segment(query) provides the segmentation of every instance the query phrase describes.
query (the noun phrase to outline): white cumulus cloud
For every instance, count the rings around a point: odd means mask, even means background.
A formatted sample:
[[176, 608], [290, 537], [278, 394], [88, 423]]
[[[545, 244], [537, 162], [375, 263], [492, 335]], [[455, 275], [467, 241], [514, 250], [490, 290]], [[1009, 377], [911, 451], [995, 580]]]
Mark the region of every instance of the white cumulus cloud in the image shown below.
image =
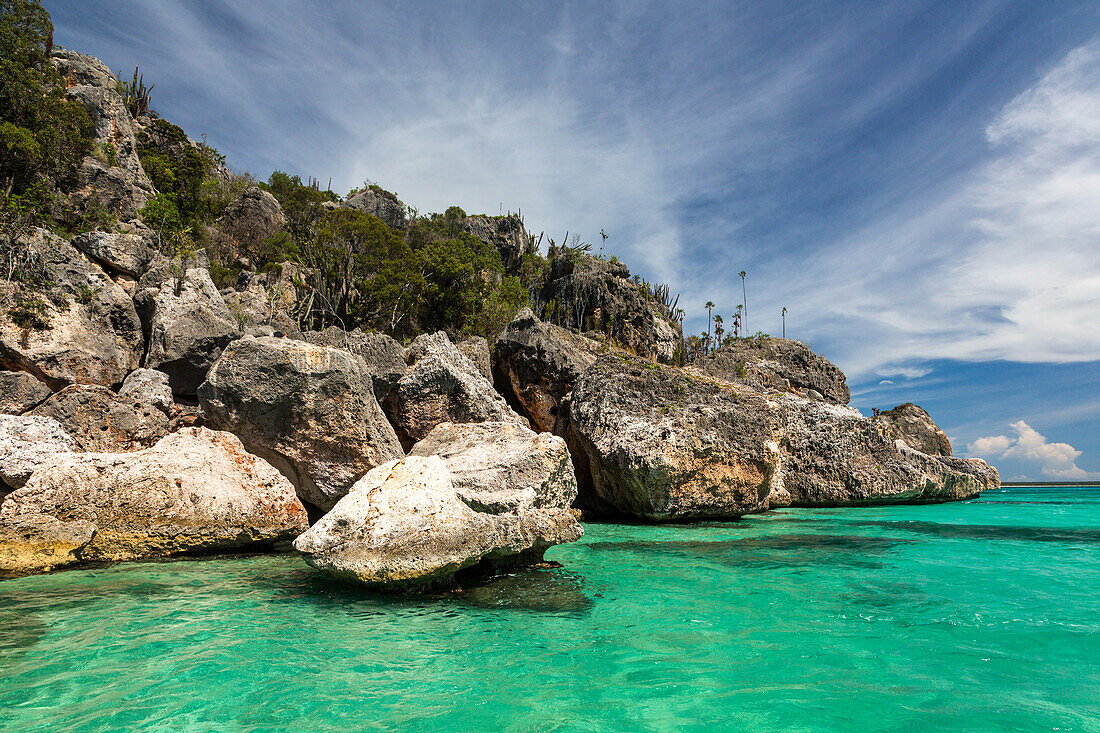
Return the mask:
[[1087, 472], [1075, 464], [1083, 452], [1063, 442], [1051, 442], [1021, 419], [1009, 426], [1017, 433], [1015, 437], [1000, 435], [979, 438], [967, 445], [967, 455], [989, 460], [998, 459], [1015, 459], [1037, 466], [1045, 477], [1056, 479], [1079, 480], [1100, 478], [1100, 472]]

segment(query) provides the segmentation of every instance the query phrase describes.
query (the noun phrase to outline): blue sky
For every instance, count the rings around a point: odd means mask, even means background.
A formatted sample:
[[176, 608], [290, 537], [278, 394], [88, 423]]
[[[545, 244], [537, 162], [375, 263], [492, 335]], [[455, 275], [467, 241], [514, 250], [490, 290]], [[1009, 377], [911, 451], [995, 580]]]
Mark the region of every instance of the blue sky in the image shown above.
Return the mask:
[[747, 270], [749, 329], [778, 332], [780, 308], [788, 307], [788, 335], [808, 342], [848, 372], [856, 406], [866, 411], [911, 400], [925, 405], [952, 438], [957, 452], [987, 457], [1008, 477], [1100, 479], [1100, 2], [922, 2], [532, 3], [80, 1], [47, 0], [59, 44], [98, 56], [126, 74], [140, 62], [159, 113], [222, 150], [231, 166], [265, 178], [275, 168], [317, 177], [339, 191], [374, 180], [425, 212], [457, 203], [470, 212], [522, 211], [529, 228], [559, 238], [568, 229], [593, 242], [606, 229], [609, 249], [648, 279], [669, 282], [688, 312], [688, 330], [706, 329], [705, 300], [727, 318], [742, 295], [737, 271]]

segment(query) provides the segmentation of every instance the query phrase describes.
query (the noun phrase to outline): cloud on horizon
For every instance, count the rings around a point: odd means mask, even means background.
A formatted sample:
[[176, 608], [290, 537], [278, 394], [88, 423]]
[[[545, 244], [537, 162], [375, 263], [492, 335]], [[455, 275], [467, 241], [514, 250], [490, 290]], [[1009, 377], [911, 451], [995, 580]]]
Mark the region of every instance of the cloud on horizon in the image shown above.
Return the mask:
[[999, 459], [1015, 460], [1039, 469], [1044, 477], [1062, 480], [1087, 480], [1100, 479], [1100, 472], [1089, 472], [1077, 466], [1076, 462], [1083, 452], [1064, 442], [1051, 442], [1021, 419], [1009, 425], [1017, 434], [1013, 437], [999, 435], [982, 437], [968, 444], [966, 452], [969, 457], [981, 458], [992, 463]]

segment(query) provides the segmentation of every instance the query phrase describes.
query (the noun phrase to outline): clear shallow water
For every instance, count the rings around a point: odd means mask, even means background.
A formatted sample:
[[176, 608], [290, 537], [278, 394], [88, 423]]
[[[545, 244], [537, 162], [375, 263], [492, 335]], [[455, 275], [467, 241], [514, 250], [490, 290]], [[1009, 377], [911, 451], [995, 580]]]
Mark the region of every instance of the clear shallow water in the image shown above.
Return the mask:
[[689, 526], [588, 525], [584, 541], [548, 553], [565, 567], [513, 575], [455, 597], [409, 601], [373, 596], [327, 582], [293, 555], [129, 564], [0, 582], [0, 731], [214, 731], [503, 730], [507, 731], [702, 730], [1100, 730], [1100, 489], [1005, 489], [965, 504], [841, 510], [785, 510], [732, 523]]

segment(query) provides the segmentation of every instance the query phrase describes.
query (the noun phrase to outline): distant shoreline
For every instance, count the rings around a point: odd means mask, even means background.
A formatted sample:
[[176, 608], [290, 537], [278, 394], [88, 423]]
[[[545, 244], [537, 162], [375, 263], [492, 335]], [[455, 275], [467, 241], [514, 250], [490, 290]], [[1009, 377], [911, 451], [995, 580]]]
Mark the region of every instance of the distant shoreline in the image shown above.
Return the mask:
[[1071, 487], [1075, 486], [1090, 487], [1100, 487], [1100, 481], [1074, 481], [1052, 482], [1015, 482], [1002, 482], [1002, 487]]

